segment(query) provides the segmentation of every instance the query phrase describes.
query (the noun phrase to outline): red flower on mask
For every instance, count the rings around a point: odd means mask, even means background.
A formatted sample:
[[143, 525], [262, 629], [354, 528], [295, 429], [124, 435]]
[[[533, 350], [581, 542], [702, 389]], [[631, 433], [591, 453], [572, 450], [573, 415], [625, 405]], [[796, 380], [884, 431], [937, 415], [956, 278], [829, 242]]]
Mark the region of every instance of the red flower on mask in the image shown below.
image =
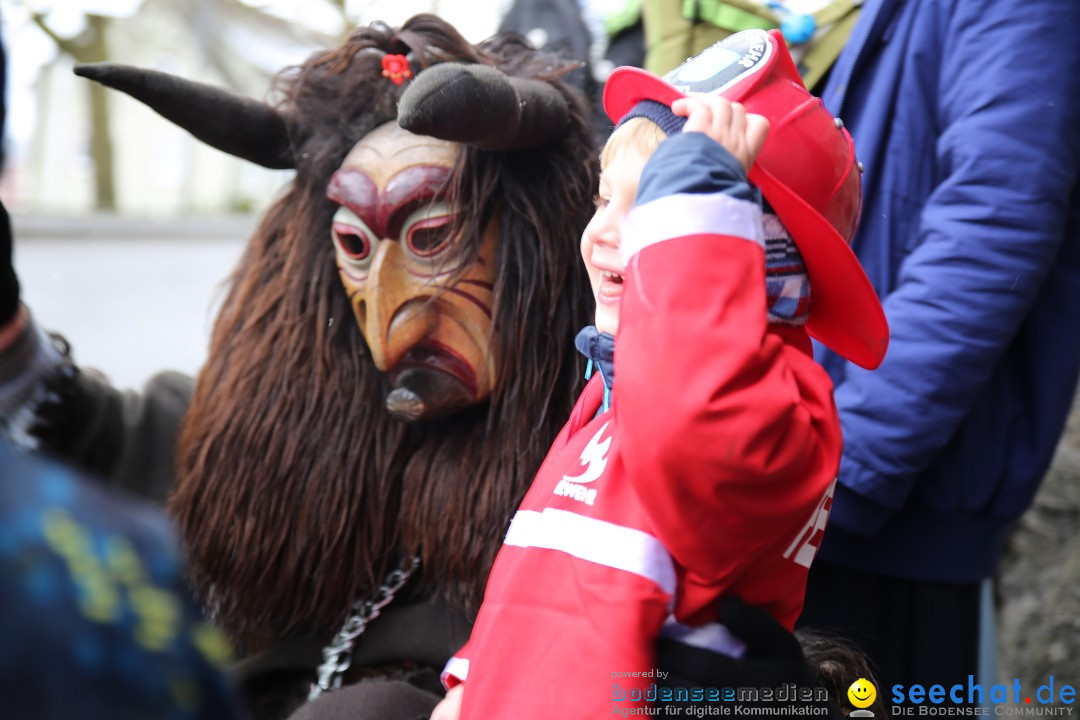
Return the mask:
[[408, 62], [405, 56], [398, 54], [387, 54], [382, 59], [382, 76], [388, 78], [397, 85], [401, 85], [405, 80], [412, 77], [412, 72]]

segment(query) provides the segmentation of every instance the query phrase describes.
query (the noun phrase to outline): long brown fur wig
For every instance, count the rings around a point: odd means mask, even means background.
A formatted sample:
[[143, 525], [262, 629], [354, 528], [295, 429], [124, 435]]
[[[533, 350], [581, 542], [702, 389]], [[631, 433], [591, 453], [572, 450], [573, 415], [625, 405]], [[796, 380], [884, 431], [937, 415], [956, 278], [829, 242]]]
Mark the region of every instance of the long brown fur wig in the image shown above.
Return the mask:
[[[396, 31], [380, 23], [354, 32], [343, 44], [279, 75], [277, 86], [297, 171], [294, 182], [263, 218], [234, 275], [180, 436], [176, 486], [169, 506], [180, 524], [195, 583], [223, 627], [251, 651], [288, 637], [334, 631], [354, 601], [370, 594], [403, 556], [421, 556], [420, 589], [472, 610], [478, 606], [490, 567], [511, 517], [580, 391], [583, 364], [572, 346], [576, 331], [591, 320], [592, 295], [578, 255], [578, 240], [590, 214], [596, 163], [585, 107], [558, 79], [562, 68], [512, 36], [471, 45], [441, 19], [421, 14]], [[375, 127], [394, 118], [401, 89], [380, 76], [383, 53], [406, 53], [419, 68], [446, 61], [490, 64], [512, 76], [549, 80], [567, 97], [572, 113], [571, 131], [558, 141], [530, 151], [494, 152], [463, 146], [448, 193], [462, 211], [458, 221], [473, 245], [489, 219], [497, 215], [500, 226], [494, 308], [498, 384], [490, 401], [441, 421], [410, 424], [389, 417], [384, 404], [390, 383], [373, 365], [338, 278], [331, 239], [331, 220], [336, 206], [325, 198], [327, 182], [354, 144]]]

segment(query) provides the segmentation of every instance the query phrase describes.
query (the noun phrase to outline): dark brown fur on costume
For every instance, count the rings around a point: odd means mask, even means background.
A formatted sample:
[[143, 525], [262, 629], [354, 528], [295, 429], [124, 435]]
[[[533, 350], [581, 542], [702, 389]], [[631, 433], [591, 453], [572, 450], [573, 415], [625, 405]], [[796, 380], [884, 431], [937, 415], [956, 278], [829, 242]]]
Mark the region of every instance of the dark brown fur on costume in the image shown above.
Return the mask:
[[591, 211], [595, 158], [583, 106], [572, 97], [573, 131], [557, 144], [527, 152], [495, 153], [465, 147], [447, 193], [464, 210], [459, 221], [469, 240], [496, 214], [501, 224], [495, 303], [498, 386], [490, 402], [439, 422], [412, 426], [390, 418], [383, 406], [389, 383], [374, 367], [339, 282], [329, 232], [335, 206], [325, 198], [326, 183], [352, 146], [375, 126], [393, 119], [401, 88], [380, 77], [382, 52], [409, 54], [415, 68], [449, 60], [493, 64], [512, 75], [555, 80], [558, 68], [513, 38], [473, 46], [434, 16], [416, 16], [396, 32], [380, 24], [354, 32], [344, 44], [280, 75], [279, 88], [298, 170], [293, 185], [265, 216], [234, 275], [181, 435], [177, 489], [170, 504], [182, 528], [195, 582], [223, 625], [251, 651], [292, 635], [335, 630], [353, 601], [370, 593], [403, 555], [422, 555], [422, 587], [471, 609], [478, 605], [490, 566], [508, 522], [579, 391], [582, 365], [571, 344], [576, 331], [590, 320], [591, 293], [578, 256], [578, 239]]

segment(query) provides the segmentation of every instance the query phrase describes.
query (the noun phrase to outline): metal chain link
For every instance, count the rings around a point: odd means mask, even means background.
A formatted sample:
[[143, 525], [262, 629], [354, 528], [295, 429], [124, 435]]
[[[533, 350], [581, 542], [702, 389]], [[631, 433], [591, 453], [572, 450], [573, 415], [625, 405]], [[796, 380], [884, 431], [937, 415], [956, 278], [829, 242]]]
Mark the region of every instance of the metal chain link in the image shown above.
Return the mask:
[[394, 598], [397, 592], [403, 587], [420, 564], [419, 555], [403, 560], [399, 567], [388, 574], [379, 588], [376, 598], [360, 600], [353, 605], [350, 615], [334, 638], [322, 651], [324, 661], [317, 669], [317, 681], [311, 685], [307, 701], [314, 700], [325, 692], [340, 688], [342, 681], [342, 674], [351, 666], [353, 650], [358, 639], [365, 631], [368, 624], [377, 618], [381, 612]]

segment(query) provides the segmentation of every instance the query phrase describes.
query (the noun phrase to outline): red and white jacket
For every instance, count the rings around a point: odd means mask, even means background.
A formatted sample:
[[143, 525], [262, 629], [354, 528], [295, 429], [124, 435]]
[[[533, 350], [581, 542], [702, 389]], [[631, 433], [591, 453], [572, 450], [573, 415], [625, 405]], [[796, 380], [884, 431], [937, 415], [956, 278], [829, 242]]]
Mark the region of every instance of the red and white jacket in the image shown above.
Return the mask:
[[758, 205], [721, 194], [665, 196], [632, 210], [621, 242], [628, 258], [621, 304], [611, 408], [597, 417], [604, 388], [598, 376], [588, 384], [513, 519], [490, 576], [485, 598], [467, 645], [448, 662], [443, 677], [448, 688], [465, 681], [461, 720], [601, 718], [611, 715], [620, 693], [647, 687], [655, 679], [628, 673], [647, 673], [654, 668], [654, 644], [666, 622], [699, 627], [716, 621], [720, 596], [730, 593], [765, 609], [790, 629], [801, 611], [807, 573], [826, 521], [841, 450], [841, 435], [829, 378], [812, 358], [808, 338], [801, 328], [767, 325], [761, 221]]

